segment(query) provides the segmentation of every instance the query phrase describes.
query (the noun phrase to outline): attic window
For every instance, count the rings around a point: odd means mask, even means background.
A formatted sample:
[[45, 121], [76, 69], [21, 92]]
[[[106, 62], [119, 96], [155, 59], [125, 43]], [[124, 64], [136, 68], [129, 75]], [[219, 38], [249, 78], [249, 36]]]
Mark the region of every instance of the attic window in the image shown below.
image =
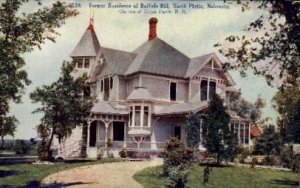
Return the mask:
[[85, 59], [84, 64], [84, 68], [89, 68], [90, 64], [90, 60], [89, 59]]
[[175, 82], [171, 82], [170, 85], [170, 100], [172, 101], [176, 101], [176, 83]]
[[214, 81], [210, 81], [209, 84], [209, 96], [211, 99], [212, 94], [216, 93], [216, 82]]

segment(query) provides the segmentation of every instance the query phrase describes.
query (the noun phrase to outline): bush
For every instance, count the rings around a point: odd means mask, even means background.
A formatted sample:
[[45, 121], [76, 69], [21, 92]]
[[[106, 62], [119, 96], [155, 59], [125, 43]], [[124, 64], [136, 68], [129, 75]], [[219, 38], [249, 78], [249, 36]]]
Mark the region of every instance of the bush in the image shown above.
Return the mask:
[[45, 161], [49, 160], [50, 156], [48, 156], [49, 152], [48, 154], [47, 147], [47, 141], [44, 140], [43, 139], [38, 147], [38, 156], [39, 160], [44, 161]]
[[103, 157], [104, 153], [103, 149], [99, 148], [97, 150], [97, 155], [96, 159], [99, 160], [101, 160]]
[[251, 166], [253, 169], [258, 162], [258, 160], [255, 156], [254, 158], [252, 158], [251, 162]]
[[16, 140], [14, 147], [14, 152], [15, 150], [16, 154], [23, 155], [28, 154], [30, 150], [31, 146], [30, 148], [30, 145], [26, 144], [27, 143], [23, 140]]
[[293, 157], [292, 164], [292, 168], [291, 168], [293, 172], [298, 172], [299, 174], [300, 170], [300, 155], [296, 155]]
[[128, 154], [127, 155], [127, 150], [123, 149], [119, 152], [120, 157], [123, 158], [127, 158]]
[[169, 177], [174, 183], [176, 188], [177, 187], [184, 187], [184, 183], [185, 183], [187, 179], [188, 171], [190, 164], [191, 159], [192, 161], [193, 155], [193, 151], [189, 149], [186, 149], [181, 141], [174, 137], [170, 137], [166, 142], [165, 149], [164, 147], [163, 168], [163, 175]]
[[111, 138], [108, 138], [107, 143], [107, 147], [112, 147], [113, 146], [113, 142]]
[[265, 157], [262, 162], [263, 165], [276, 166], [278, 166], [280, 164], [280, 160], [274, 156], [270, 155], [270, 156]]

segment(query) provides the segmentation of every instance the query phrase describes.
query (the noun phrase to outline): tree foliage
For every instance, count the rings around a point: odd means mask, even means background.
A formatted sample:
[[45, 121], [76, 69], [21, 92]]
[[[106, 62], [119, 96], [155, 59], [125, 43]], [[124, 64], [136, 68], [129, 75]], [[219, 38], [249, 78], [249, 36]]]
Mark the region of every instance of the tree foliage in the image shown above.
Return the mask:
[[18, 122], [18, 120], [13, 116], [10, 116], [6, 117], [0, 118], [0, 135], [2, 143], [1, 144], [1, 148], [4, 148], [4, 137], [10, 135], [10, 136], [14, 136], [14, 133], [16, 129], [16, 125]]
[[204, 112], [206, 117], [204, 118], [203, 125], [203, 142], [205, 147], [209, 153], [216, 154], [217, 156], [217, 163], [220, 164], [221, 160], [221, 159], [226, 153], [226, 147], [232, 138], [233, 135], [229, 129], [230, 117], [231, 116], [227, 113], [225, 108], [223, 104], [223, 100], [216, 94], [213, 94], [209, 103], [208, 107]]
[[275, 109], [278, 111], [279, 115], [277, 123], [280, 128], [280, 132], [282, 137], [285, 142], [294, 143], [300, 143], [300, 88], [298, 87], [288, 87], [284, 90], [280, 91], [274, 96], [273, 100]]
[[263, 134], [255, 140], [254, 150], [253, 153], [263, 155], [267, 155], [269, 159], [270, 154], [271, 155], [274, 155], [279, 154], [282, 146], [282, 143], [280, 135], [276, 131], [274, 126], [270, 125], [268, 126], [266, 126], [263, 130]]
[[4, 122], [9, 111], [9, 104], [11, 100], [17, 103], [21, 102], [21, 96], [26, 85], [30, 85], [30, 80], [28, 79], [27, 72], [23, 69], [25, 62], [23, 54], [33, 51], [36, 48], [41, 48], [43, 43], [47, 40], [55, 42], [55, 37], [59, 34], [54, 29], [61, 26], [67, 18], [77, 15], [77, 12], [68, 8], [65, 3], [57, 2], [52, 5], [52, 7], [45, 7], [31, 13], [24, 13], [20, 12], [21, 7], [28, 1], [26, 0], [6, 0], [1, 2], [0, 9], [0, 89], [0, 121]]
[[[239, 1], [242, 5], [242, 11], [250, 9], [254, 7], [262, 9], [264, 13], [258, 18], [250, 23], [246, 30], [248, 34], [240, 36], [238, 35], [234, 35], [228, 36], [222, 44], [215, 44], [219, 48], [219, 52], [230, 60], [225, 64], [225, 68], [234, 69], [238, 69], [245, 76], [245, 70], [249, 68], [253, 69], [255, 74], [264, 75], [269, 85], [274, 78], [277, 79], [283, 80], [283, 86], [296, 84], [299, 81], [300, 73], [300, 1], [284, 0], [264, 0], [255, 2], [247, 1]], [[279, 74], [274, 74], [274, 70], [279, 69]]]
[[201, 120], [199, 115], [197, 114], [191, 114], [193, 115], [189, 115], [189, 117], [187, 119], [187, 125], [188, 123], [187, 132], [187, 143], [188, 147], [192, 148], [196, 148], [199, 144], [200, 140], [200, 126]]
[[59, 79], [55, 82], [48, 86], [44, 86], [41, 88], [36, 88], [34, 92], [32, 92], [30, 96], [34, 103], [41, 103], [42, 106], [36, 109], [34, 113], [42, 112], [44, 115], [41, 120], [41, 124], [38, 126], [38, 130], [41, 136], [45, 136], [49, 139], [47, 147], [46, 146], [48, 153], [54, 136], [55, 136], [61, 141], [71, 135], [72, 131], [76, 126], [80, 126], [86, 124], [86, 118], [89, 114], [93, 104], [93, 98], [89, 97], [83, 97], [83, 91], [85, 87], [85, 83], [87, 79], [87, 75], [84, 75], [75, 79], [71, 74], [74, 69], [74, 64], [64, 62], [61, 71], [61, 75]]
[[234, 93], [236, 94], [232, 94], [231, 97], [229, 105], [229, 109], [235, 112], [238, 116], [251, 120], [251, 123], [254, 124], [263, 124], [269, 119], [267, 118], [263, 118], [262, 115], [262, 110], [265, 106], [266, 104], [264, 99], [259, 96], [257, 98], [255, 102], [253, 103], [250, 102], [242, 98], [240, 93]]

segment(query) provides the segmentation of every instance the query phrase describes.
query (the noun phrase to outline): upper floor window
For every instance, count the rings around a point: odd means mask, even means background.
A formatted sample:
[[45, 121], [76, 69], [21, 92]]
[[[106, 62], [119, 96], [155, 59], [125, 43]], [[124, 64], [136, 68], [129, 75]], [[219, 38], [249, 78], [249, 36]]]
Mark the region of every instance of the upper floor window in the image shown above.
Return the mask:
[[103, 92], [104, 86], [104, 82], [102, 78], [100, 84], [101, 92]]
[[90, 66], [90, 59], [85, 59], [84, 64], [84, 68], [89, 68]]
[[77, 67], [78, 68], [82, 68], [83, 66], [83, 59], [77, 58], [79, 59], [74, 59], [74, 62]]
[[201, 101], [207, 100], [207, 93], [208, 81], [206, 80], [202, 80], [200, 86], [200, 95]]
[[214, 81], [210, 81], [209, 84], [209, 98], [211, 98], [212, 94], [216, 93], [216, 82]]
[[176, 83], [175, 82], [171, 82], [170, 85], [170, 100], [172, 101], [176, 101]]
[[84, 98], [89, 97], [90, 97], [91, 93], [91, 88], [89, 86], [85, 86], [83, 91], [84, 97]]

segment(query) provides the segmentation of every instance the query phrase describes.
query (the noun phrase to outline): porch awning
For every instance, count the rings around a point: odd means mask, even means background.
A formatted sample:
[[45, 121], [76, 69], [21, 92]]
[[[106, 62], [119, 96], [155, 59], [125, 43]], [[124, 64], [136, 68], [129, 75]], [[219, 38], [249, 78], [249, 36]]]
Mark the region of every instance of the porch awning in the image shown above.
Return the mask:
[[94, 114], [108, 114], [125, 115], [130, 113], [128, 111], [116, 109], [111, 106], [108, 102], [109, 101], [97, 101], [99, 102], [95, 103], [91, 111]]
[[155, 113], [155, 115], [173, 115], [180, 114], [195, 113], [201, 110], [202, 110], [208, 106], [208, 102], [206, 101], [200, 101], [202, 102], [189, 103], [185, 103], [173, 104], [164, 108], [161, 110]]

